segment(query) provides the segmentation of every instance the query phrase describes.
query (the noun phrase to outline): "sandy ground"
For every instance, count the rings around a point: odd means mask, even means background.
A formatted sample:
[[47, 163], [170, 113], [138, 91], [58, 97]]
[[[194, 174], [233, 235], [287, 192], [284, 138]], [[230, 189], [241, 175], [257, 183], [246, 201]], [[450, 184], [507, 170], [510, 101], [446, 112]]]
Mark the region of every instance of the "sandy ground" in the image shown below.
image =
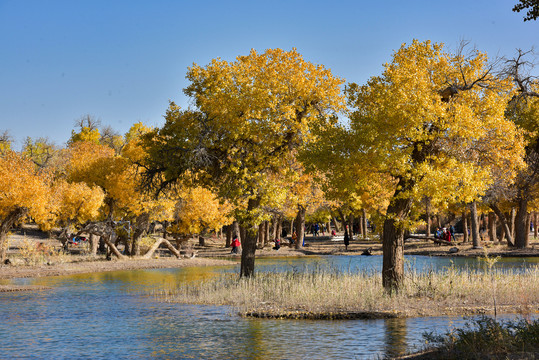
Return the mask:
[[[28, 229], [10, 235], [10, 250], [7, 256], [13, 260], [11, 265], [0, 264], [0, 279], [53, 276], [93, 272], [155, 268], [173, 268], [191, 266], [206, 266], [225, 265], [240, 261], [240, 255], [230, 254], [230, 248], [224, 248], [224, 239], [212, 238], [207, 239], [204, 247], [198, 245], [197, 241], [191, 240], [189, 244], [197, 255], [193, 258], [186, 258], [178, 259], [170, 256], [166, 250], [162, 252], [159, 258], [148, 259], [106, 260], [101, 256], [90, 258], [84, 255], [80, 255], [80, 248], [75, 247], [71, 248], [71, 255], [65, 255], [60, 259], [56, 259], [42, 265], [25, 265], [20, 253], [24, 244], [32, 244], [36, 246], [40, 243], [54, 249], [59, 249], [61, 245], [59, 241], [33, 229]], [[307, 236], [305, 246], [301, 249], [290, 248], [285, 240], [279, 250], [273, 250], [273, 243], [266, 244], [265, 248], [257, 250], [257, 256], [272, 256], [287, 257], [317, 255], [361, 255], [367, 248], [371, 250], [372, 255], [382, 255], [382, 246], [379, 241], [354, 239], [346, 251], [341, 236], [334, 239], [322, 236], [318, 237]], [[518, 250], [508, 248], [506, 244], [500, 244], [489, 242], [482, 243], [484, 249], [473, 249], [471, 244], [457, 243], [453, 246], [440, 246], [429, 241], [417, 240], [407, 241], [405, 245], [405, 254], [441, 256], [483, 256], [487, 253], [493, 256], [539, 256], [539, 240], [530, 238], [530, 248]], [[450, 247], [456, 247], [459, 251], [455, 253], [449, 252]], [[6, 291], [11, 289], [0, 287], [0, 291]]]

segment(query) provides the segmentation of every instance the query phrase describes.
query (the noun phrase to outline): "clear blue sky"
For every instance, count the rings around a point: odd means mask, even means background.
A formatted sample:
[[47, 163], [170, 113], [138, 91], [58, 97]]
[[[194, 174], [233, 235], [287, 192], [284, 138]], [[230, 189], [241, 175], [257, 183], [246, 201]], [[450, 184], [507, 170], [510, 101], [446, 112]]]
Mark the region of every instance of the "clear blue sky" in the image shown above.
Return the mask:
[[510, 11], [516, 0], [455, 0], [327, 1], [305, 0], [186, 1], [40, 0], [0, 0], [0, 131], [9, 130], [18, 149], [26, 137], [47, 137], [62, 146], [69, 138], [75, 120], [89, 113], [124, 134], [134, 122], [141, 121], [147, 125], [160, 126], [169, 100], [173, 100], [185, 108], [189, 103], [181, 91], [187, 84], [185, 77], [187, 67], [194, 62], [204, 66], [213, 58], [220, 57], [228, 61], [245, 54], [252, 48], [262, 52], [268, 48], [298, 49], [308, 61], [323, 64], [348, 82], [364, 83], [370, 76], [381, 74], [382, 65], [401, 44], [415, 39], [444, 43], [453, 50], [463, 38], [491, 56], [512, 56], [517, 48], [528, 49], [539, 46], [539, 21], [523, 23], [521, 14]]

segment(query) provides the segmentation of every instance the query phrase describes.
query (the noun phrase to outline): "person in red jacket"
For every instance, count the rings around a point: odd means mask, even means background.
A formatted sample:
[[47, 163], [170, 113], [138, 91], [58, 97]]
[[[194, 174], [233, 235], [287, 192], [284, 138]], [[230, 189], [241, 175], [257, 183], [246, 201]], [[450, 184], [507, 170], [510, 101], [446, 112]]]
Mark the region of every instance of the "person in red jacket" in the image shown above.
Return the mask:
[[240, 243], [238, 236], [235, 234], [232, 241], [231, 246], [232, 248], [231, 253], [237, 254], [239, 252], [239, 248], [241, 244]]
[[444, 240], [449, 241], [447, 242], [451, 242], [451, 234], [449, 230], [449, 229], [444, 228], [443, 230], [444, 232]]

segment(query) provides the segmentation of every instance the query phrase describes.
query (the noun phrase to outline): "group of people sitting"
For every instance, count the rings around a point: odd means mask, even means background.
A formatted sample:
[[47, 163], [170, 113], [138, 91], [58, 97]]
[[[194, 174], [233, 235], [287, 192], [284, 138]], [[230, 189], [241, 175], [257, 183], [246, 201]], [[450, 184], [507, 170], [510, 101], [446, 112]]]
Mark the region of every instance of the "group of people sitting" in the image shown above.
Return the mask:
[[435, 234], [435, 238], [442, 240], [444, 240], [450, 242], [455, 239], [454, 238], [454, 229], [453, 225], [448, 226], [450, 227], [446, 227], [442, 228], [438, 227], [437, 226]]

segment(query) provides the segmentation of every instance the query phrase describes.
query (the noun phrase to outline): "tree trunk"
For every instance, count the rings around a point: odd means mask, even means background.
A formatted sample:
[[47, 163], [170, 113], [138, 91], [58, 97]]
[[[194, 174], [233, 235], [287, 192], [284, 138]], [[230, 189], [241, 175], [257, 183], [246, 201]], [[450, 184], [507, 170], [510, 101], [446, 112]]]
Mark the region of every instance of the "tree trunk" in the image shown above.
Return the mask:
[[488, 215], [488, 234], [490, 241], [495, 241], [497, 240], [496, 227], [496, 216], [493, 212], [489, 212]]
[[342, 226], [342, 230], [343, 232], [346, 231], [347, 224], [346, 219], [341, 209], [338, 209], [338, 214], [340, 218]]
[[515, 219], [515, 248], [525, 248], [529, 246], [529, 239], [528, 241], [529, 233], [529, 227], [527, 227], [528, 212], [527, 214], [528, 203], [527, 199], [521, 196], [518, 200], [518, 206]]
[[[531, 230], [531, 225], [530, 227], [531, 219], [531, 214], [529, 213], [527, 214], [526, 223], [526, 230], [527, 232], [526, 237], [529, 239], [529, 234]], [[528, 241], [529, 244], [529, 240]]]
[[282, 235], [283, 219], [283, 218], [280, 214], [276, 219], [276, 238], [277, 238], [281, 239]]
[[367, 214], [365, 209], [362, 209], [363, 217], [362, 215], [363, 226], [363, 230], [362, 235], [363, 239], [366, 239], [367, 237]]
[[180, 254], [179, 249], [177, 249], [167, 240], [163, 238], [158, 238], [152, 246], [143, 257], [145, 259], [150, 259], [155, 252], [159, 247], [161, 244], [165, 244], [165, 245], [169, 250], [174, 255], [178, 258], [180, 258]]
[[515, 208], [512, 208], [510, 214], [511, 223], [510, 224], [511, 235], [512, 239], [515, 239], [516, 233], [516, 223], [515, 225], [516, 217], [516, 212]]
[[537, 217], [537, 212], [534, 212], [533, 215], [533, 224], [534, 238], [536, 239], [538, 236]]
[[99, 236], [94, 234], [90, 234], [89, 236], [90, 250], [90, 255], [94, 255], [93, 256], [97, 255], [97, 253], [99, 242]]
[[241, 244], [242, 248], [241, 260], [240, 269], [240, 277], [250, 277], [254, 276], [255, 262], [255, 256], [257, 236], [256, 228], [252, 226], [248, 227], [240, 226], [240, 233], [243, 240]]
[[406, 220], [410, 213], [412, 202], [411, 198], [402, 198], [401, 193], [409, 190], [414, 185], [401, 177], [398, 184], [387, 211], [387, 216], [383, 224], [382, 240], [383, 242], [383, 260], [382, 275], [383, 287], [389, 292], [397, 291], [402, 284], [404, 279], [404, 228], [399, 222]]
[[267, 219], [264, 223], [265, 228], [264, 239], [264, 246], [265, 248], [266, 244], [270, 242], [270, 232], [271, 226], [270, 228], [270, 223]]
[[363, 215], [360, 215], [358, 219], [359, 227], [358, 238], [359, 236], [363, 238]]
[[[250, 277], [254, 276], [255, 264], [256, 241], [257, 239], [255, 227], [253, 223], [244, 222], [240, 227], [241, 240], [242, 252], [241, 256], [240, 273], [240, 277]], [[260, 199], [256, 198], [257, 199], [249, 199], [248, 203], [247, 212], [249, 213], [260, 205]]]
[[353, 213], [351, 212], [348, 219], [348, 227], [349, 229], [350, 241], [354, 240], [354, 229], [355, 217]]
[[233, 225], [227, 225], [226, 228], [226, 236], [225, 247], [228, 248], [231, 246], [231, 242], [233, 233]]
[[199, 234], [198, 238], [199, 240], [199, 246], [204, 247], [205, 247], [205, 237]]
[[426, 206], [426, 236], [429, 237], [430, 237], [431, 233], [431, 222], [430, 217], [431, 219], [431, 213], [430, 198], [428, 197], [425, 198]]
[[242, 240], [240, 227], [238, 222], [236, 221], [234, 221], [233, 224], [233, 237], [234, 235], [238, 236], [238, 240], [242, 243]]
[[512, 234], [508, 224], [506, 220], [505, 216], [496, 204], [491, 204], [490, 206], [493, 211], [494, 211], [501, 223], [504, 231], [505, 236], [507, 240], [509, 246], [514, 246], [514, 244]]
[[463, 231], [463, 243], [467, 243], [469, 241], [468, 234], [468, 223], [467, 219], [468, 219], [466, 211], [463, 211], [462, 215]]
[[265, 231], [264, 222], [262, 222], [258, 225], [257, 240], [257, 246], [259, 249], [263, 249], [264, 247], [264, 235]]
[[300, 249], [303, 245], [303, 241], [305, 234], [305, 220], [306, 208], [300, 205], [298, 205], [298, 212], [296, 218], [296, 227], [297, 241], [295, 245], [295, 249]]
[[[335, 226], [335, 230], [336, 232], [340, 232], [341, 230], [337, 220], [335, 216], [332, 215], [332, 219]], [[329, 232], [331, 232], [331, 228], [330, 227]]]
[[166, 219], [164, 222], [163, 220], [162, 226], [162, 230], [163, 238], [166, 239], [167, 239], [167, 231], [168, 223], [169, 223]]
[[150, 221], [149, 223], [150, 218], [149, 213], [143, 213], [136, 217], [134, 229], [132, 236], [132, 241], [131, 256], [140, 256], [140, 240], [144, 234], [148, 232]]
[[479, 221], [477, 211], [477, 206], [475, 201], [470, 204], [471, 220], [471, 231], [473, 247], [475, 249], [481, 248], [480, 243], [479, 225]]
[[7, 252], [9, 247], [9, 242], [7, 236], [8, 233], [11, 229], [14, 223], [20, 219], [28, 213], [28, 209], [23, 207], [19, 207], [12, 211], [4, 218], [0, 224], [0, 263], [3, 263], [5, 261]]
[[124, 255], [120, 253], [120, 252], [115, 245], [111, 240], [109, 236], [101, 236], [102, 239], [108, 247], [111, 252], [117, 257], [120, 259], [124, 259], [125, 257]]

